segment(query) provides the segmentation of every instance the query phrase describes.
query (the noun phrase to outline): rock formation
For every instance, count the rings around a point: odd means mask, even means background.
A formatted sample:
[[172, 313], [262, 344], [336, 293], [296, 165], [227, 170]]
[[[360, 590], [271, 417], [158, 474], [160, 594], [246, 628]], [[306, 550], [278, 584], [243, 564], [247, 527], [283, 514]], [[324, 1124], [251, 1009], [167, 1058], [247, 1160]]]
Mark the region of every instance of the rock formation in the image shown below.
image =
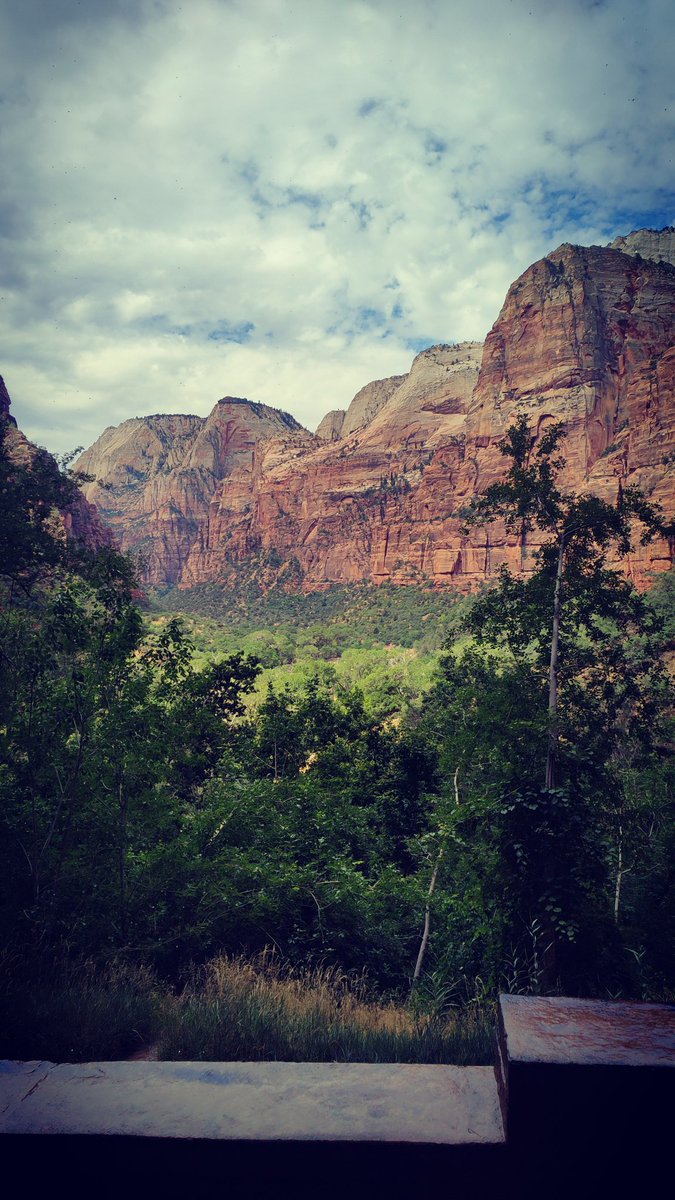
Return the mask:
[[6, 422], [11, 426], [16, 427], [16, 422], [10, 411], [11, 402], [10, 397], [3, 378], [0, 375], [0, 421]]
[[660, 230], [644, 229], [635, 231], [625, 236], [618, 237], [610, 244], [610, 248], [658, 262], [663, 261], [675, 266], [675, 227], [669, 226]]
[[177, 415], [134, 418], [108, 430], [78, 459], [77, 468], [96, 478], [84, 487], [85, 493], [115, 534], [123, 550], [138, 553], [146, 582], [163, 585], [181, 582], [190, 553], [205, 552], [211, 507], [215, 513], [251, 511], [256, 485], [266, 465], [275, 463], [280, 456], [286, 462], [317, 444], [317, 440], [288, 414], [241, 398], [227, 397], [220, 400], [207, 418]]
[[[675, 510], [675, 267], [665, 261], [673, 231], [632, 233], [620, 248], [562, 246], [529, 268], [512, 286], [484, 348], [475, 343], [434, 346], [417, 356], [408, 375], [373, 382], [360, 390], [345, 413], [330, 413], [313, 436], [284, 413], [241, 400], [221, 400], [209, 417], [153, 417], [130, 421], [106, 432], [78, 464], [100, 479], [86, 491], [127, 548], [138, 548], [146, 555], [148, 581], [181, 586], [255, 578], [311, 589], [356, 580], [427, 581], [468, 590], [491, 577], [502, 563], [527, 570], [536, 541], [524, 547], [497, 526], [464, 535], [460, 509], [506, 469], [497, 444], [517, 414], [527, 412], [536, 435], [556, 420], [567, 424], [565, 485], [576, 490], [590, 489], [612, 502], [621, 485], [637, 483], [672, 516]], [[640, 586], [671, 561], [666, 544], [642, 548], [627, 568]]]
[[[72, 503], [59, 515], [67, 535], [89, 548], [96, 549], [113, 543], [114, 538], [109, 527], [102, 522], [94, 506], [90, 504], [81, 492], [76, 492]], [[9, 458], [12, 463], [30, 467], [40, 455], [50, 471], [57, 472], [57, 465], [54, 459], [44, 450], [31, 443], [18, 428], [11, 411], [11, 400], [3, 378], [0, 375], [0, 427], [4, 435], [4, 445]]]
[[322, 419], [316, 430], [316, 437], [323, 441], [333, 442], [339, 440], [344, 422], [345, 414], [345, 410], [339, 409], [329, 411]]
[[368, 425], [386, 403], [399, 386], [405, 381], [406, 376], [393, 376], [388, 378], [371, 382], [361, 389], [353, 398], [346, 412], [341, 431], [341, 437], [347, 437]]

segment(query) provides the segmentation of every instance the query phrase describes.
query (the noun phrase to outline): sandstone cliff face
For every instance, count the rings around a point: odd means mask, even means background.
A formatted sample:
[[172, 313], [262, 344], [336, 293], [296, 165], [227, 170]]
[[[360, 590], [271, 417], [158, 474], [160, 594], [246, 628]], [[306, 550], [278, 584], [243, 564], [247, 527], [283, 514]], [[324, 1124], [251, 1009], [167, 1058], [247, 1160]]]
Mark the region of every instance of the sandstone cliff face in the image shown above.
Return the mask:
[[663, 261], [675, 266], [675, 227], [669, 226], [660, 230], [644, 229], [633, 232], [625, 236], [616, 237], [609, 247], [632, 255], [639, 255], [646, 259], [659, 262]]
[[408, 499], [419, 486], [434, 449], [460, 430], [478, 374], [480, 346], [472, 342], [459, 346], [437, 346], [418, 355], [408, 376], [378, 382], [357, 394], [356, 401], [386, 395], [371, 422], [331, 445], [324, 445], [294, 460], [266, 457], [257, 480], [252, 508], [213, 503], [205, 530], [193, 547], [182, 574], [182, 584], [191, 585], [214, 579], [232, 580], [254, 553], [271, 556], [295, 567], [293, 578], [300, 578], [307, 589], [332, 583], [391, 578], [401, 583], [416, 577], [417, 565], [406, 560]]
[[371, 382], [361, 389], [353, 398], [346, 412], [341, 431], [341, 437], [347, 437], [368, 425], [387, 402], [392, 395], [407, 377], [403, 376], [393, 376], [388, 378]]
[[319, 440], [331, 442], [336, 441], [340, 438], [346, 413], [345, 410], [339, 409], [332, 410], [326, 414], [317, 427], [316, 432], [316, 436]]
[[[608, 248], [564, 246], [534, 265], [512, 285], [499, 318], [486, 341], [480, 377], [466, 424], [466, 442], [476, 450], [472, 486], [481, 491], [504, 470], [496, 443], [518, 412], [526, 411], [537, 434], [553, 421], [564, 420], [568, 432], [564, 451], [568, 465], [564, 481], [570, 489], [590, 490], [613, 502], [620, 484], [638, 484], [672, 516], [675, 504], [671, 461], [675, 431], [675, 393], [672, 387], [671, 359], [675, 342], [675, 269], [668, 264], [648, 262]], [[637, 582], [644, 583], [648, 570], [661, 568], [668, 560], [668, 549], [661, 544], [642, 550], [632, 568]]]
[[428, 348], [417, 355], [408, 376], [402, 378], [384, 406], [379, 410], [362, 434], [360, 445], [390, 450], [415, 444], [420, 449], [431, 450], [457, 434], [462, 426], [478, 377], [482, 352], [481, 343], [467, 342], [456, 345], [441, 345]]
[[[501, 564], [528, 569], [537, 540], [524, 547], [497, 525], [464, 536], [459, 510], [506, 469], [497, 444], [517, 414], [526, 411], [538, 436], [554, 420], [567, 423], [565, 484], [614, 500], [620, 485], [637, 483], [672, 516], [675, 508], [672, 466], [675, 448], [675, 268], [664, 261], [646, 261], [647, 244], [632, 236], [643, 249], [629, 254], [613, 248], [563, 246], [528, 269], [512, 286], [484, 348], [474, 343], [432, 347], [417, 356], [408, 375], [370, 383], [357, 394], [344, 417], [331, 413], [318, 438], [270, 410], [232, 400], [220, 402], [209, 418], [148, 418], [107, 431], [81, 464], [113, 485], [109, 492], [93, 488], [89, 494], [128, 546], [147, 549], [149, 581], [187, 586], [215, 580], [228, 584], [266, 564], [267, 578], [310, 589], [354, 580], [429, 581], [469, 590], [494, 574]], [[642, 548], [628, 568], [639, 586], [669, 562], [667, 545]]]
[[250, 509], [252, 491], [267, 453], [291, 456], [298, 447], [307, 448], [317, 441], [288, 414], [240, 398], [226, 397], [220, 400], [207, 418], [176, 415], [132, 419], [115, 428], [108, 428], [97, 442], [78, 459], [77, 468], [95, 477], [95, 482], [85, 485], [84, 492], [116, 535], [123, 550], [140, 553], [145, 581], [154, 584], [180, 583], [188, 557], [195, 546], [202, 546], [211, 505]]

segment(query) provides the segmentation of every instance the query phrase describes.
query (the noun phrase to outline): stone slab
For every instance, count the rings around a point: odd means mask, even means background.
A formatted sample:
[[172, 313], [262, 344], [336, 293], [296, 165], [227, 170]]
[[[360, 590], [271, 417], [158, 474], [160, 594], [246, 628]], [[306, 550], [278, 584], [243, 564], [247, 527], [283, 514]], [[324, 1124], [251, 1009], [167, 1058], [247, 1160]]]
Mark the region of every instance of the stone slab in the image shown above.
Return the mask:
[[509, 1064], [527, 1063], [611, 1067], [675, 1067], [675, 1006], [553, 997], [500, 996], [500, 1006], [504, 1045]]
[[48, 1062], [35, 1060], [24, 1062], [17, 1062], [6, 1060], [0, 1060], [0, 1123], [3, 1115], [25, 1099], [46, 1077], [53, 1068], [53, 1064]]
[[659, 1180], [671, 1173], [672, 1120], [675, 1107], [675, 1009], [670, 1006], [557, 997], [501, 997], [499, 1007], [497, 1072], [513, 1176], [526, 1181], [526, 1195], [550, 1198], [648, 1196], [660, 1194]]
[[387, 1142], [453, 1146], [495, 1146], [504, 1143], [504, 1131], [495, 1078], [492, 1068], [397, 1064], [103, 1062], [87, 1064], [3, 1064], [0, 1068], [0, 1134], [108, 1135], [179, 1139], [189, 1138], [249, 1141]]

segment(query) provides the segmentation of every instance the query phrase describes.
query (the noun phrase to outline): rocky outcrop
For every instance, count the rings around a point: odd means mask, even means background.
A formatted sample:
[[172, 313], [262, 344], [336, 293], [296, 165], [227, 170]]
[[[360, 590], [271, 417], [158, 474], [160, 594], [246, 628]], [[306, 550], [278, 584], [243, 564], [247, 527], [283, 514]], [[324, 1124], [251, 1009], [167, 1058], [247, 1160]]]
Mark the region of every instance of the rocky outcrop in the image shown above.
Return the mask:
[[11, 402], [9, 394], [2, 376], [0, 376], [0, 421], [4, 421], [16, 428], [16, 422], [10, 411]]
[[316, 432], [316, 437], [323, 441], [331, 442], [339, 440], [342, 430], [346, 413], [342, 408], [336, 410], [332, 410], [326, 414], [317, 427]]
[[208, 417], [176, 415], [135, 418], [106, 430], [94, 445], [78, 459], [77, 468], [95, 477], [83, 490], [115, 534], [123, 550], [138, 554], [146, 582], [160, 585], [181, 582], [189, 555], [204, 546], [211, 505], [224, 512], [231, 506], [244, 512], [251, 511], [254, 489], [265, 462], [274, 463], [279, 455], [286, 460], [316, 444], [316, 439], [288, 414], [238, 397], [221, 398]]
[[[47, 470], [54, 478], [59, 469], [55, 460], [48, 452], [29, 441], [18, 427], [12, 414], [10, 396], [2, 377], [0, 375], [0, 429], [3, 435], [4, 448], [11, 462], [31, 470], [38, 460], [42, 470]], [[89, 549], [94, 550], [114, 544], [114, 538], [109, 527], [101, 521], [95, 509], [86, 499], [81, 491], [77, 491], [68, 507], [60, 511], [60, 520], [66, 535]]]
[[393, 376], [388, 378], [371, 382], [361, 389], [353, 398], [346, 412], [341, 431], [341, 437], [347, 437], [368, 425], [387, 402], [392, 395], [405, 380], [407, 376]]
[[[607, 248], [563, 246], [527, 270], [511, 287], [498, 320], [486, 340], [480, 377], [466, 423], [466, 444], [475, 448], [472, 489], [481, 491], [503, 471], [504, 463], [496, 444], [517, 413], [526, 412], [537, 435], [554, 421], [565, 421], [566, 484], [571, 489], [592, 491], [613, 502], [621, 485], [634, 484], [642, 488], [672, 516], [675, 506], [672, 466], [675, 436], [675, 392], [672, 385], [672, 357], [675, 347], [675, 269], [668, 264], [651, 262]], [[668, 547], [658, 544], [642, 550], [631, 567], [638, 583], [643, 583], [652, 569], [660, 569], [668, 559]]]
[[364, 430], [360, 440], [360, 445], [390, 450], [413, 445], [429, 451], [456, 435], [463, 424], [479, 374], [482, 352], [482, 343], [467, 342], [455, 345], [437, 345], [424, 350], [415, 358], [409, 375], [397, 378], [401, 381]]
[[669, 226], [660, 230], [642, 229], [623, 236], [618, 237], [610, 244], [610, 248], [633, 255], [638, 255], [646, 259], [659, 262], [663, 261], [675, 266], [675, 227]]
[[[506, 470], [498, 443], [517, 414], [527, 412], [536, 437], [553, 422], [564, 421], [567, 427], [565, 484], [573, 490], [592, 490], [612, 502], [623, 485], [637, 483], [672, 516], [675, 511], [675, 266], [611, 248], [564, 245], [529, 268], [510, 288], [501, 313], [483, 347], [475, 343], [433, 346], [417, 356], [408, 375], [373, 382], [358, 392], [340, 423], [341, 412], [322, 423], [321, 436], [312, 436], [284, 415], [244, 401], [222, 400], [209, 418], [157, 417], [130, 422], [107, 432], [80, 462], [107, 485], [89, 492], [127, 546], [145, 550], [149, 581], [187, 586], [216, 580], [228, 584], [250, 576], [310, 589], [356, 580], [428, 581], [468, 591], [492, 576], [503, 562], [517, 570], [531, 566], [536, 536], [524, 547], [497, 525], [467, 536], [462, 529], [461, 508]], [[639, 586], [669, 564], [669, 548], [663, 543], [642, 548], [627, 568]]]
[[[400, 583], [417, 577], [418, 569], [405, 550], [406, 541], [416, 532], [403, 529], [410, 523], [408, 503], [418, 489], [435, 448], [455, 436], [461, 428], [478, 374], [480, 345], [466, 342], [460, 346], [436, 346], [417, 356], [408, 375], [365, 387], [355, 398], [361, 405], [364, 395], [388, 395], [369, 423], [335, 443], [321, 446], [295, 460], [267, 458], [257, 481], [252, 507], [213, 503], [204, 533], [188, 557], [181, 580], [187, 586], [215, 579], [232, 582], [255, 556], [293, 566], [291, 577], [310, 589], [336, 582], [391, 578]], [[390, 545], [387, 530], [399, 522]]]

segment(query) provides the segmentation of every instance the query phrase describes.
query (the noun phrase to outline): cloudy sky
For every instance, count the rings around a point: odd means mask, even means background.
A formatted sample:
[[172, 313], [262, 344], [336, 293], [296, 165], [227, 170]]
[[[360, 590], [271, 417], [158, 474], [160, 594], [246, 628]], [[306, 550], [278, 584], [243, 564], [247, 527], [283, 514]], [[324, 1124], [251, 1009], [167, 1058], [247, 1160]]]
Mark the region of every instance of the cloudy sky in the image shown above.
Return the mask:
[[529, 264], [564, 241], [605, 243], [620, 232], [675, 223], [675, 8], [671, 0], [225, 0], [4, 0], [0, 22], [0, 332], [0, 364], [19, 424], [31, 438], [55, 451], [90, 444], [107, 425], [151, 412], [208, 412], [220, 395], [241, 395], [286, 409], [311, 428], [370, 379], [406, 371], [416, 351], [433, 343], [483, 338], [497, 316], [508, 286]]

